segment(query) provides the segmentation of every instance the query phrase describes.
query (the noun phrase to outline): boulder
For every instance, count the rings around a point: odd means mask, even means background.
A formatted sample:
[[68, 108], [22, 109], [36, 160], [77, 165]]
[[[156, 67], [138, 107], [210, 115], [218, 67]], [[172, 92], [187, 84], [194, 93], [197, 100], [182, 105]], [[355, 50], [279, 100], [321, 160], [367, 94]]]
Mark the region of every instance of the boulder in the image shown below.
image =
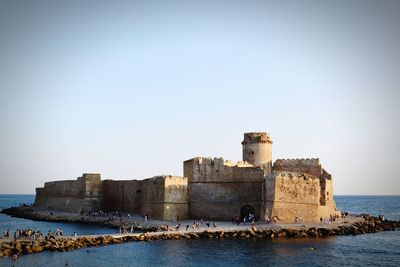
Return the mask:
[[12, 252], [11, 254], [11, 249], [2, 249], [0, 252], [0, 256], [4, 257], [8, 257], [11, 256]]
[[18, 254], [22, 254], [22, 246], [20, 242], [18, 241], [16, 241], [14, 247], [18, 252]]
[[199, 238], [200, 236], [198, 234], [194, 233], [189, 233], [190, 237], [193, 238]]
[[1, 249], [11, 249], [11, 246], [7, 243], [3, 243], [1, 247], [3, 248]]

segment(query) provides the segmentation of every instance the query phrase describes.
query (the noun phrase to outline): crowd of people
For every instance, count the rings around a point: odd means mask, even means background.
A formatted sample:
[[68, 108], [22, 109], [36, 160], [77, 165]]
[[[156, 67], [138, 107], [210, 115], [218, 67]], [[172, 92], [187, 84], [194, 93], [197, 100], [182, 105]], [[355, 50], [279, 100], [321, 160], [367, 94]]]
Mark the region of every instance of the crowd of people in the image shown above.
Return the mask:
[[348, 214], [347, 212], [343, 213], [342, 211], [341, 215], [335, 214], [334, 215], [330, 214], [329, 218], [322, 218], [321, 216], [320, 221], [321, 223], [328, 224], [332, 222], [334, 222], [340, 218], [347, 218], [345, 217], [349, 215]]
[[[187, 231], [190, 229], [194, 230], [199, 229], [202, 227], [207, 227], [207, 228], [211, 227], [211, 226], [210, 222], [206, 221], [205, 222], [202, 218], [200, 221], [201, 222], [195, 221], [191, 224], [192, 225], [186, 224], [185, 230]], [[175, 230], [180, 230], [182, 226], [179, 222], [175, 227]], [[215, 222], [213, 222], [212, 226], [215, 227], [217, 227], [217, 223]], [[169, 230], [169, 228], [170, 227], [166, 226], [166, 230]]]
[[[109, 216], [109, 212], [105, 212], [101, 210], [97, 211], [92, 211], [87, 213], [88, 216], [95, 217], [107, 217]], [[114, 216], [114, 214], [115, 214], [119, 215], [120, 213], [119, 214], [116, 212], [112, 212], [112, 216]]]
[[[30, 239], [35, 240], [38, 238], [43, 237], [43, 235], [41, 231], [40, 230], [26, 229], [18, 229], [14, 232], [13, 237], [15, 240], [20, 239]], [[3, 232], [3, 237], [5, 238], [9, 238], [10, 236], [10, 231], [11, 230], [7, 229]]]
[[248, 214], [244, 216], [241, 218], [240, 216], [236, 216], [232, 217], [232, 224], [235, 224], [240, 225], [240, 223], [251, 223], [253, 226], [256, 221], [256, 217], [254, 213], [248, 213]]
[[[46, 236], [44, 236], [41, 230], [27, 229], [18, 229], [14, 232], [13, 236], [14, 240], [22, 239], [26, 239], [35, 240], [40, 238], [51, 239], [64, 236], [63, 235], [63, 231], [61, 228], [57, 228], [53, 233], [51, 230], [48, 231]], [[10, 238], [10, 231], [11, 230], [7, 229], [3, 231], [3, 238]], [[74, 232], [74, 236], [76, 236], [76, 232]]]
[[[111, 212], [105, 211], [100, 210], [98, 211], [91, 211], [86, 214], [88, 216], [96, 218], [101, 218], [108, 217], [108, 220], [111, 221], [124, 218], [124, 214], [122, 212], [118, 211], [109, 211]], [[147, 222], [149, 218], [150, 217], [146, 214], [142, 216], [144, 221]], [[126, 217], [127, 219], [131, 219], [132, 217], [130, 213], [127, 213]]]
[[119, 233], [122, 234], [130, 233], [134, 233], [134, 228], [133, 226], [129, 226], [121, 225], [119, 228]]

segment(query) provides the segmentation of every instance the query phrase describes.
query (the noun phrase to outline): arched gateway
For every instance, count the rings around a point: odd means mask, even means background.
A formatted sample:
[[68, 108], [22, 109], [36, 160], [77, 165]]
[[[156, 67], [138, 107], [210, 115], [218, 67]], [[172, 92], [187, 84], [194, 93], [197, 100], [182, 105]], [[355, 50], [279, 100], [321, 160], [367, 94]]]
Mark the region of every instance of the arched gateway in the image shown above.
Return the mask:
[[243, 221], [252, 221], [250, 220], [255, 219], [255, 208], [249, 205], [246, 205], [241, 208], [240, 220]]

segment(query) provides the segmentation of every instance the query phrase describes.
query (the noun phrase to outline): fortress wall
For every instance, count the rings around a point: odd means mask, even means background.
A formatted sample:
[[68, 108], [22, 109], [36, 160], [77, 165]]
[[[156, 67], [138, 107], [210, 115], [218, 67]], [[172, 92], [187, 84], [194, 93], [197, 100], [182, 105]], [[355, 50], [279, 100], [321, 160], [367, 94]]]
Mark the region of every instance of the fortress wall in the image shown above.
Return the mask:
[[168, 203], [187, 203], [188, 199], [188, 180], [186, 177], [166, 176], [164, 182], [165, 190], [164, 201]]
[[327, 202], [332, 201], [334, 201], [333, 196], [333, 184], [332, 180], [326, 180], [326, 198]]
[[247, 201], [252, 202], [261, 202], [262, 198], [262, 183], [223, 183], [217, 182], [215, 183], [192, 183], [190, 189], [190, 202], [205, 202], [209, 203], [218, 202], [241, 202], [242, 199], [244, 203]]
[[148, 214], [150, 218], [154, 218], [159, 219], [172, 221], [189, 219], [188, 194], [188, 180], [186, 177], [172, 176], [159, 176], [148, 179], [142, 181], [143, 199], [141, 210], [142, 214]]
[[80, 177], [77, 179], [86, 185], [82, 188], [84, 188], [85, 196], [92, 197], [101, 196], [102, 187], [102, 183], [101, 179], [100, 174], [84, 174]]
[[141, 181], [135, 180], [127, 180], [121, 181], [115, 180], [104, 180], [102, 187], [102, 193], [103, 197], [102, 202], [102, 209], [106, 211], [116, 211], [136, 213], [140, 213], [141, 199]]
[[260, 167], [255, 167], [249, 164], [243, 162], [235, 163], [229, 161], [225, 161], [221, 158], [195, 158], [184, 162], [184, 174], [189, 180], [189, 212], [190, 218], [197, 219], [220, 220], [230, 220], [234, 216], [240, 216], [241, 208], [246, 205], [250, 205], [255, 208], [256, 216], [260, 216], [262, 200], [262, 185], [264, 181], [264, 170]]
[[198, 157], [184, 162], [184, 176], [189, 178], [189, 183], [196, 182], [263, 182], [264, 178], [264, 170], [260, 167], [256, 167], [250, 164], [244, 162], [240, 162], [234, 163], [230, 161], [226, 161], [222, 158], [202, 158]]
[[331, 179], [325, 179], [325, 187], [326, 201], [324, 206], [320, 206], [319, 209], [319, 213], [320, 217], [325, 218], [329, 218], [330, 215], [333, 214], [337, 213], [337, 210], [335, 202], [333, 196], [333, 183]]
[[147, 215], [151, 218], [162, 219], [164, 216], [164, 176], [157, 176], [152, 178], [146, 179], [141, 181], [142, 195], [142, 201], [141, 205], [140, 214]]
[[125, 212], [134, 213], [140, 213], [140, 210], [142, 202], [142, 186], [141, 181], [137, 180], [129, 180], [127, 181], [123, 181], [123, 200], [121, 209]]
[[165, 185], [164, 192], [164, 220], [176, 220], [176, 221], [189, 219], [188, 193], [188, 180], [186, 177], [166, 176], [164, 180], [164, 187]]
[[271, 219], [276, 216], [280, 222], [294, 223], [296, 217], [300, 217], [305, 222], [317, 222], [320, 218], [320, 179], [312, 175], [299, 173], [284, 172], [282, 173], [276, 173], [266, 177], [265, 190], [264, 217]]
[[102, 183], [101, 179], [100, 174], [88, 173], [86, 173], [77, 179], [85, 186], [83, 186], [84, 190], [84, 204], [82, 209], [85, 211], [101, 210], [102, 198]]
[[124, 185], [125, 181], [104, 180], [102, 183], [102, 210], [107, 211], [122, 211], [123, 209], [123, 197]]
[[59, 196], [61, 197], [47, 197], [37, 200], [35, 200], [35, 202], [34, 206], [41, 209], [49, 209], [50, 206], [52, 210], [62, 211], [69, 212], [73, 212], [77, 213], [81, 212], [84, 208], [84, 202], [85, 204], [84, 198], [70, 197], [65, 197]]
[[51, 197], [83, 197], [85, 189], [84, 188], [84, 184], [79, 180], [67, 180], [63, 181], [60, 181], [46, 182], [42, 191], [41, 192], [44, 196]]
[[231, 168], [224, 168], [224, 160], [221, 158], [202, 158], [198, 157], [184, 162], [184, 175], [189, 178], [189, 182], [206, 182], [222, 180], [225, 177], [230, 177], [232, 176], [231, 172]]
[[275, 171], [282, 172], [280, 171], [292, 172], [307, 173], [315, 176], [318, 177], [322, 174], [323, 174], [323, 170], [320, 163], [318, 158], [314, 158], [310, 159], [309, 158], [305, 159], [279, 159], [274, 162], [273, 169]]
[[103, 193], [103, 209], [107, 211], [118, 211], [134, 213], [145, 215], [147, 214], [150, 218], [162, 220], [188, 219], [188, 203], [187, 178], [170, 176], [158, 176], [142, 180], [117, 181], [105, 180], [102, 187]]
[[190, 218], [197, 219], [222, 220], [230, 220], [234, 216], [241, 216], [241, 206], [250, 205], [255, 208], [256, 216], [259, 217], [262, 203], [262, 183], [225, 183], [218, 182], [214, 183], [191, 183], [189, 196]]
[[163, 192], [161, 192], [163, 188], [160, 179], [155, 179], [152, 178], [144, 180], [137, 180], [121, 181], [107, 180], [103, 181], [103, 187], [102, 185], [103, 195], [102, 208], [106, 211], [115, 211], [135, 213], [144, 215], [147, 214], [154, 218], [162, 218], [162, 206], [163, 202], [162, 200]]
[[82, 181], [78, 180], [67, 180], [63, 181], [46, 182], [43, 188], [37, 188], [36, 191], [34, 206], [41, 209], [47, 209], [50, 207], [53, 209], [63, 211], [79, 212], [83, 209], [84, 205], [84, 199], [85, 185]]
[[50, 207], [56, 210], [71, 212], [75, 212], [88, 211], [100, 208], [101, 204], [101, 180], [99, 174], [83, 174], [83, 176], [76, 179], [78, 180], [68, 180], [62, 181], [46, 182], [43, 188], [37, 188], [34, 206], [40, 208], [46, 209]]
[[195, 164], [198, 164], [198, 159], [200, 158], [192, 158], [194, 159], [187, 160], [183, 162], [183, 176], [188, 178], [188, 182], [190, 183], [193, 179], [194, 175], [195, 176], [194, 172], [194, 168]]
[[249, 182], [261, 182], [261, 184], [264, 180], [264, 170], [259, 167], [244, 167], [234, 166], [229, 168], [233, 169], [232, 170], [232, 174], [231, 181], [236, 182], [236, 181]]
[[255, 210], [256, 216], [258, 219], [260, 216], [260, 212], [262, 204], [261, 202], [252, 202], [245, 201], [241, 202], [220, 202], [222, 203], [216, 202], [190, 202], [190, 218], [199, 220], [202, 219], [206, 220], [225, 221], [231, 221], [232, 217], [241, 215], [241, 207], [248, 205], [252, 206]]

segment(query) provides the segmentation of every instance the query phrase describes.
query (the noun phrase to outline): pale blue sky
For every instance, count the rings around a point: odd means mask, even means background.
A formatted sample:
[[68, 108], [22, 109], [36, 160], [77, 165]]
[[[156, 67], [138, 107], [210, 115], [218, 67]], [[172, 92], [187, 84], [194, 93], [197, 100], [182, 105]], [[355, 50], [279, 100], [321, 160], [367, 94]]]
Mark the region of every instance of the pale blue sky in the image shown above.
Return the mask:
[[399, 110], [400, 58], [400, 1], [87, 1], [83, 4], [78, 1], [2, 1], [0, 7], [0, 193], [32, 193], [47, 180], [74, 179], [84, 172], [100, 172], [104, 179], [141, 179], [160, 174], [182, 175], [182, 161], [197, 156], [215, 156], [240, 161], [243, 132], [266, 131], [273, 137], [273, 158], [319, 157], [323, 165], [334, 177], [334, 194], [400, 194], [400, 183], [398, 174], [400, 142]]

